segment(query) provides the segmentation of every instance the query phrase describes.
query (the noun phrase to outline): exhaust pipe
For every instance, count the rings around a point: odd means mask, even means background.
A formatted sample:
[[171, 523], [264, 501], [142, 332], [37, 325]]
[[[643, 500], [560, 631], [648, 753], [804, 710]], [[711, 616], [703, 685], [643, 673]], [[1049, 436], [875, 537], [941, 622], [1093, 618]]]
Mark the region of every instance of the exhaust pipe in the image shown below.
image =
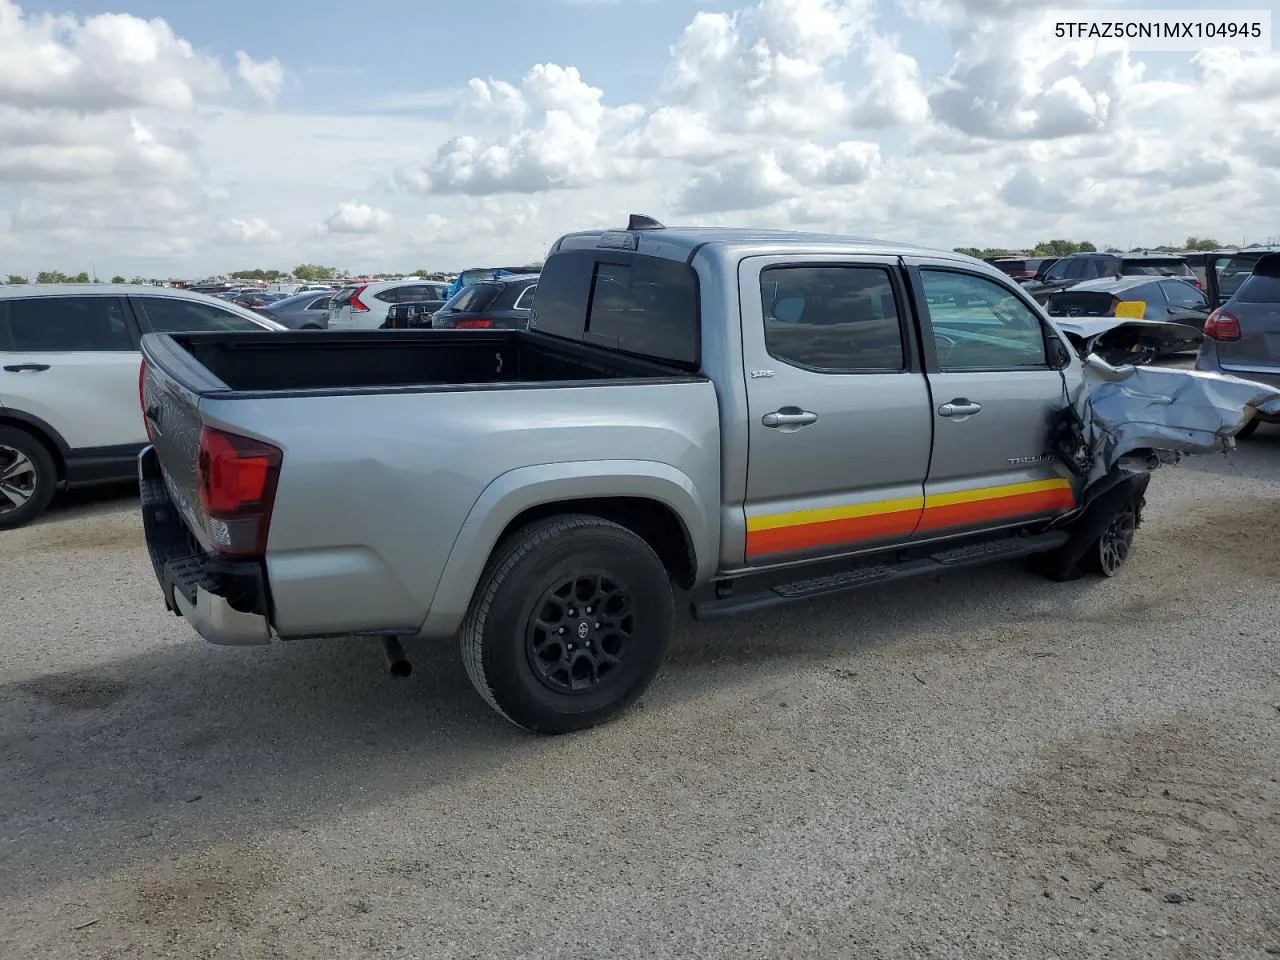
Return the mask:
[[391, 676], [399, 678], [405, 678], [410, 676], [412, 672], [412, 666], [398, 638], [394, 636], [385, 636], [381, 638], [383, 650]]

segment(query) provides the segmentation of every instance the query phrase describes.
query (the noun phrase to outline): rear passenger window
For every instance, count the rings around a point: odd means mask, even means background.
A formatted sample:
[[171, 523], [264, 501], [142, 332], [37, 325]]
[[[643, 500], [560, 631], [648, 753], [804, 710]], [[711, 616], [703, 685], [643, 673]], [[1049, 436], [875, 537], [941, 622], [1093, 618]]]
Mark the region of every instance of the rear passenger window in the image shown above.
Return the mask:
[[921, 274], [939, 366], [945, 372], [1046, 368], [1048, 364], [1044, 330], [1039, 316], [1001, 285], [982, 277], [950, 271], [923, 269]]
[[68, 297], [40, 297], [8, 301], [7, 321], [0, 325], [0, 347], [17, 352], [128, 352], [136, 349], [130, 335], [122, 301], [119, 297], [99, 296], [72, 296]]
[[795, 267], [787, 265], [762, 269], [760, 281], [766, 347], [770, 355], [792, 365], [819, 372], [840, 373], [873, 372], [901, 372], [905, 367], [901, 325], [890, 274], [884, 268], [836, 265]]
[[139, 301], [151, 330], [158, 333], [189, 333], [219, 331], [263, 331], [263, 327], [237, 314], [214, 305], [186, 299], [142, 296]]

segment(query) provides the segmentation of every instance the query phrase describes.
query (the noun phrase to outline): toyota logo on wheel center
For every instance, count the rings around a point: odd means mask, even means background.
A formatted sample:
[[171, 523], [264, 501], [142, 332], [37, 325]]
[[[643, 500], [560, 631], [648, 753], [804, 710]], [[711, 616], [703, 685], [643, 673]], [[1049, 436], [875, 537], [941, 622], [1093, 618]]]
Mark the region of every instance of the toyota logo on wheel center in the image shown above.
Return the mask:
[[578, 637], [581, 639], [585, 639], [589, 632], [589, 625], [585, 622], [581, 622], [577, 629]]

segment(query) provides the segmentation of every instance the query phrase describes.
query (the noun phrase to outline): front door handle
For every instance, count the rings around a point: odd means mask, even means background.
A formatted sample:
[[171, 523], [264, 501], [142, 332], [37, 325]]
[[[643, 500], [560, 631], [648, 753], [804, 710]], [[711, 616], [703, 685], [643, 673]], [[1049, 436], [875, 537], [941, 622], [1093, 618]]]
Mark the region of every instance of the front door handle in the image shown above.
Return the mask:
[[982, 409], [981, 404], [962, 398], [956, 398], [950, 402], [942, 404], [938, 409], [938, 413], [944, 417], [956, 417], [977, 415]]
[[796, 408], [784, 408], [780, 410], [766, 414], [761, 418], [764, 426], [773, 428], [806, 426], [816, 422], [819, 416], [815, 413]]
[[23, 372], [42, 372], [50, 369], [50, 364], [30, 363], [7, 365], [2, 368], [8, 372], [18, 373]]

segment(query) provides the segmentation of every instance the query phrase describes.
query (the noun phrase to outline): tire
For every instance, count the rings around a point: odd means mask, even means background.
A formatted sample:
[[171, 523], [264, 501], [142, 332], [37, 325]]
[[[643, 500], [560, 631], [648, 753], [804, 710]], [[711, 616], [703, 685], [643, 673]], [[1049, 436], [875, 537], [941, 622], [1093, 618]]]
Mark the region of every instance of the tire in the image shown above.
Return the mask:
[[1080, 561], [1081, 567], [1086, 571], [1109, 577], [1117, 575], [1130, 556], [1136, 531], [1140, 521], [1140, 507], [1138, 501], [1130, 501], [1115, 514], [1098, 538], [1091, 544]]
[[1256, 432], [1260, 425], [1260, 420], [1255, 415], [1242, 429], [1235, 434], [1236, 440], [1245, 439], [1251, 436]]
[[670, 577], [655, 552], [641, 538], [620, 525], [589, 515], [567, 515], [536, 522], [515, 533], [498, 547], [485, 570], [460, 633], [461, 654], [470, 680], [487, 703], [513, 724], [534, 733], [559, 734], [590, 728], [612, 718], [634, 702], [649, 686], [663, 661], [672, 631], [674, 606]]
[[[19, 471], [0, 481], [0, 530], [20, 527], [34, 520], [46, 510], [54, 495], [57, 483], [57, 471], [53, 458], [43, 443], [30, 433], [14, 428], [0, 426], [0, 478], [4, 478], [9, 471]], [[25, 495], [20, 507], [14, 504]]]

